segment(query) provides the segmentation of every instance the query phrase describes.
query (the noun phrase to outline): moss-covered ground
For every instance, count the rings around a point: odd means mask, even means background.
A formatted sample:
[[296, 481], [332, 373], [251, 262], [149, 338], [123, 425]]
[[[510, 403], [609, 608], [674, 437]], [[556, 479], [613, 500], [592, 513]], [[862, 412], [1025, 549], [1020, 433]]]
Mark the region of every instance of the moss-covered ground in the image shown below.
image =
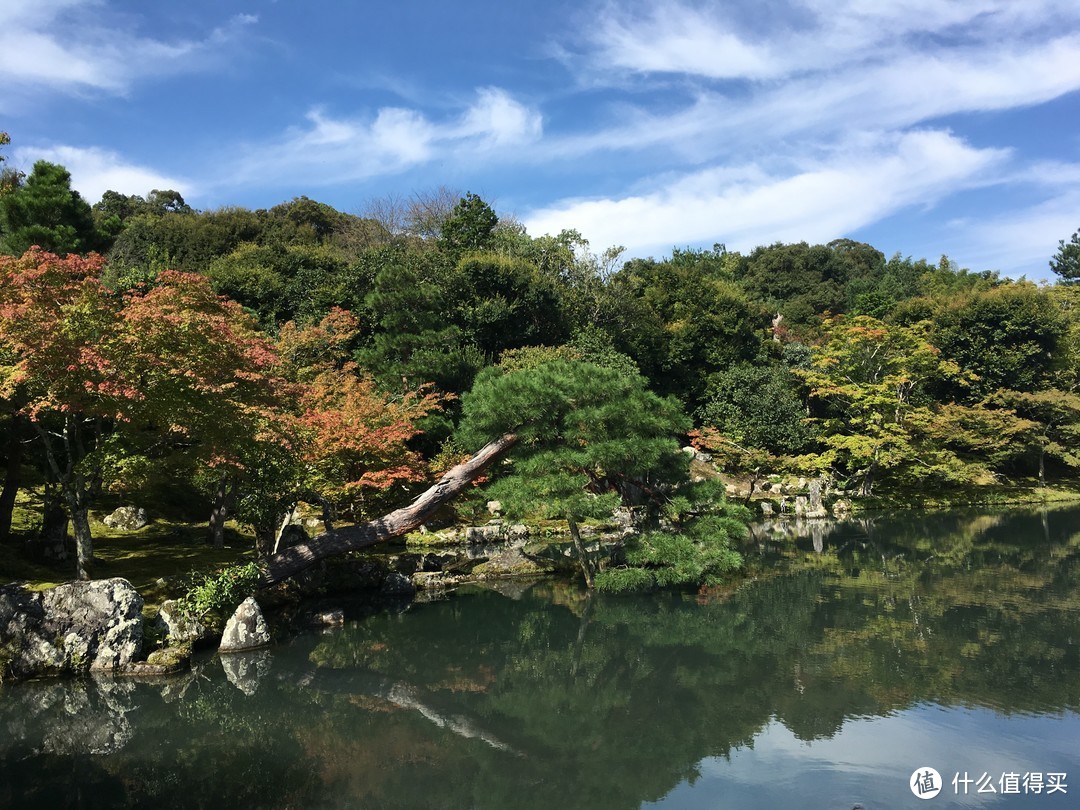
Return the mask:
[[[128, 580], [144, 598], [149, 610], [164, 600], [183, 592], [185, 580], [193, 573], [212, 570], [221, 566], [253, 559], [253, 537], [234, 524], [226, 524], [225, 548], [216, 549], [207, 542], [206, 522], [185, 522], [172, 513], [167, 517], [156, 516], [151, 508], [148, 525], [136, 531], [121, 531], [106, 526], [101, 520], [110, 510], [91, 513], [91, 528], [94, 541], [94, 562], [89, 572], [95, 578], [121, 577]], [[0, 584], [22, 580], [34, 588], [52, 587], [75, 577], [74, 559], [58, 563], [34, 562], [22, 553], [22, 548], [37, 531], [41, 521], [40, 499], [32, 491], [21, 494], [13, 516], [12, 542], [0, 546]]]

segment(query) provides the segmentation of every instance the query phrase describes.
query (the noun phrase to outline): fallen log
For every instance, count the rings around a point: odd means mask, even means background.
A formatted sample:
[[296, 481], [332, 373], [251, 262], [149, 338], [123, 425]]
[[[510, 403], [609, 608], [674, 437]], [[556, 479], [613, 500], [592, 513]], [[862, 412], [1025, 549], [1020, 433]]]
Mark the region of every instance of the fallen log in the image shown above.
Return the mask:
[[262, 566], [263, 572], [258, 587], [266, 587], [290, 577], [325, 558], [365, 548], [405, 534], [419, 527], [440, 507], [451, 500], [466, 488], [494, 462], [516, 444], [518, 437], [513, 433], [507, 433], [490, 442], [469, 459], [457, 465], [443, 475], [439, 481], [419, 496], [409, 505], [366, 523], [335, 528], [318, 535], [305, 543], [290, 547], [268, 558]]

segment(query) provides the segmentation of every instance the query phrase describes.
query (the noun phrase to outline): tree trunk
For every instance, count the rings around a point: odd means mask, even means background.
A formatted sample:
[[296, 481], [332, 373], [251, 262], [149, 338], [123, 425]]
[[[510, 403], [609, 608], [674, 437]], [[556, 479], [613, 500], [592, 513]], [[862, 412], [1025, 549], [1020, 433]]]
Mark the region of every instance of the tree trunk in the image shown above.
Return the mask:
[[7, 448], [7, 457], [6, 470], [3, 489], [0, 493], [0, 543], [7, 543], [10, 538], [13, 511], [20, 483], [23, 452], [23, 447], [17, 436], [13, 425]]
[[508, 433], [488, 443], [474, 456], [445, 473], [436, 484], [417, 497], [410, 505], [363, 524], [341, 527], [323, 533], [305, 543], [290, 547], [274, 555], [265, 562], [260, 585], [265, 587], [290, 577], [319, 561], [328, 557], [364, 548], [404, 534], [418, 527], [444, 504], [450, 501], [465, 489], [495, 461], [516, 444], [518, 438], [516, 434]]
[[1045, 464], [1045, 447], [1040, 446], [1039, 450], [1038, 471], [1039, 483], [1041, 487], [1046, 487]]
[[77, 574], [79, 580], [89, 580], [89, 568], [93, 560], [93, 545], [88, 516], [88, 509], [84, 506], [70, 507], [70, 517], [76, 545]]
[[578, 525], [572, 516], [568, 513], [566, 517], [574, 547], [576, 552], [586, 585], [589, 591], [594, 590], [594, 573], [592, 563], [588, 555], [581, 538]]
[[209, 539], [214, 548], [220, 549], [224, 547], [224, 530], [229, 510], [230, 494], [228, 487], [228, 473], [222, 472], [216, 490], [209, 522]]

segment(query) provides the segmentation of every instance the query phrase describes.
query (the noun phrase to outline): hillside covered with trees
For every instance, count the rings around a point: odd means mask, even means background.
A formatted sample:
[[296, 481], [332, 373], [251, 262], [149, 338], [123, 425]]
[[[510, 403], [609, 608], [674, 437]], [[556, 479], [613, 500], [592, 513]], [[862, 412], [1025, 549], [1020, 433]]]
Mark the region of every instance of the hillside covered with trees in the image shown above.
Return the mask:
[[[303, 196], [268, 209], [193, 210], [174, 190], [133, 197], [110, 191], [92, 206], [74, 192], [65, 168], [41, 161], [27, 177], [9, 171], [0, 178], [0, 375], [6, 477], [0, 501], [0, 542], [12, 543], [12, 513], [20, 488], [37, 485], [45, 494], [40, 527], [71, 521], [82, 577], [93, 567], [89, 511], [108, 495], [183, 490], [219, 547], [227, 518], [251, 526], [261, 555], [271, 553], [282, 516], [300, 501], [322, 511], [328, 525], [366, 521], [406, 504], [442, 473], [503, 433], [519, 437], [509, 460], [486, 471], [492, 488], [519, 512], [575, 521], [630, 500], [650, 502], [678, 523], [694, 510], [686, 456], [678, 450], [691, 439], [734, 476], [767, 473], [830, 477], [838, 488], [866, 497], [1075, 480], [1080, 458], [1080, 233], [1063, 242], [1050, 264], [1060, 281], [1050, 286], [898, 255], [887, 257], [870, 245], [842, 238], [823, 245], [775, 243], [750, 251], [674, 249], [669, 257], [623, 259], [619, 247], [598, 252], [575, 230], [537, 237], [475, 195], [444, 190], [373, 201], [362, 215], [346, 214]], [[699, 536], [729, 534], [713, 521]]]

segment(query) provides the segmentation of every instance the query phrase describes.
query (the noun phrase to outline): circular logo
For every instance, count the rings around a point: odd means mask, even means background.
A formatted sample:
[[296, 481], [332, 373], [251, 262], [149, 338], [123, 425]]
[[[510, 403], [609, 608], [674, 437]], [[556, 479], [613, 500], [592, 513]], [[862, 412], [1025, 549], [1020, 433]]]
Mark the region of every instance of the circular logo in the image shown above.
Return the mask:
[[920, 799], [931, 799], [937, 796], [943, 786], [941, 777], [938, 771], [931, 767], [923, 766], [914, 771], [909, 780], [909, 786], [913, 794]]

